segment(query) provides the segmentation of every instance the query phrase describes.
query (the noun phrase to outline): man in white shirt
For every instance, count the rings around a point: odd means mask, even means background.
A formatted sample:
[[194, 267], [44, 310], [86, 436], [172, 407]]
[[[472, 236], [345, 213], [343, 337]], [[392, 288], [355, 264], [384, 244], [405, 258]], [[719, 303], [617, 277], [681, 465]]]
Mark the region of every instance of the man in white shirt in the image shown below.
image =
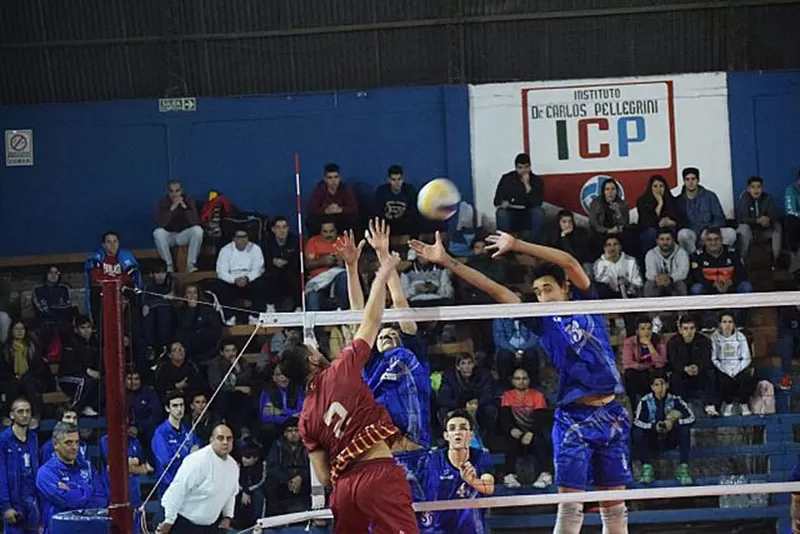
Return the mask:
[[234, 514], [235, 498], [239, 490], [239, 466], [230, 455], [233, 445], [233, 433], [227, 425], [221, 424], [214, 427], [209, 445], [189, 455], [182, 463], [175, 478], [163, 496], [161, 502], [164, 509], [165, 519], [157, 528], [157, 534], [217, 534], [230, 528], [230, 521]]
[[[220, 250], [217, 258], [216, 267], [217, 280], [214, 282], [212, 290], [217, 296], [221, 304], [225, 306], [234, 306], [253, 310], [255, 314], [265, 311], [266, 305], [265, 298], [267, 290], [266, 281], [263, 275], [265, 271], [265, 265], [263, 253], [259, 245], [250, 242], [246, 229], [237, 229], [234, 234], [233, 240]], [[237, 323], [237, 315], [233, 311], [225, 310], [226, 324], [231, 327]], [[254, 321], [258, 318], [254, 315], [250, 315]], [[246, 315], [238, 320], [247, 320]]]

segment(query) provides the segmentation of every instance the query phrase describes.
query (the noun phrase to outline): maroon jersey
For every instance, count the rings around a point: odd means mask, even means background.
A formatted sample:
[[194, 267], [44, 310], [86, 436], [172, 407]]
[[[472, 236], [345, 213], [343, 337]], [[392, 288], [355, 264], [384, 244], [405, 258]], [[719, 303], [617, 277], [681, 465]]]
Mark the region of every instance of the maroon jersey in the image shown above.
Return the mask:
[[356, 459], [378, 442], [398, 435], [399, 431], [394, 425], [386, 409], [377, 403], [372, 392], [362, 378], [362, 370], [371, 355], [371, 347], [362, 339], [356, 339], [345, 347], [329, 367], [318, 373], [309, 383], [299, 421], [299, 431], [304, 444], [309, 453], [322, 448], [327, 452], [331, 467], [331, 479], [333, 483], [352, 460]]

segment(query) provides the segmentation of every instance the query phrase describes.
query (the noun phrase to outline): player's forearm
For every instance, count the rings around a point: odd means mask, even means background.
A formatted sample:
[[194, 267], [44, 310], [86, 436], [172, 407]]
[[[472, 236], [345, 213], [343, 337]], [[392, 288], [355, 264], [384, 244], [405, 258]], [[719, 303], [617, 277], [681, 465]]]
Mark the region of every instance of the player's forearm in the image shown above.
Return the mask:
[[[395, 309], [407, 309], [410, 307], [399, 276], [396, 270], [389, 275], [387, 283], [388, 289]], [[409, 335], [414, 335], [417, 331], [417, 323], [414, 321], [407, 320], [398, 322], [402, 332]]]
[[363, 290], [361, 286], [358, 270], [358, 263], [354, 264], [347, 264], [346, 266], [348, 290], [348, 296], [351, 309], [358, 310], [363, 309], [365, 305]]
[[355, 337], [363, 340], [371, 346], [373, 346], [379, 330], [381, 326], [382, 318], [385, 307], [387, 273], [382, 268], [376, 276], [372, 284], [368, 298], [364, 310], [364, 314], [362, 322], [357, 331]]
[[483, 274], [472, 268], [450, 257], [441, 266], [448, 269], [456, 276], [492, 297], [496, 302], [503, 303], [519, 303], [520, 301], [516, 294], [508, 288], [492, 280]]
[[492, 495], [495, 490], [495, 484], [494, 477], [489, 474], [485, 474], [475, 481], [476, 483], [472, 486], [480, 493], [486, 495]]
[[582, 279], [588, 280], [579, 261], [572, 255], [564, 251], [551, 247], [531, 243], [521, 240], [516, 240], [513, 250], [516, 252], [535, 257], [547, 262], [560, 266], [565, 272], [573, 284], [579, 283], [579, 289], [586, 289], [578, 282]]

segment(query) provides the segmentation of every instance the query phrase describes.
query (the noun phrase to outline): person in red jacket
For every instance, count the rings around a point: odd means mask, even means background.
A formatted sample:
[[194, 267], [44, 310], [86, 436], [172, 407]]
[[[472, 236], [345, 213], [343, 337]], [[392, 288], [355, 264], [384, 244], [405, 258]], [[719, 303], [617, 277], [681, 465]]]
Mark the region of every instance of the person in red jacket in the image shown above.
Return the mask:
[[351, 229], [355, 229], [358, 225], [358, 206], [355, 194], [352, 188], [341, 181], [339, 165], [333, 163], [327, 163], [324, 168], [324, 179], [318, 183], [313, 192], [308, 207], [308, 219], [311, 235], [318, 233], [322, 220], [329, 220], [335, 223], [337, 228], [342, 232]]
[[644, 314], [637, 319], [637, 333], [625, 339], [623, 347], [623, 353], [622, 357], [624, 370], [624, 379], [626, 392], [634, 406], [640, 398], [649, 392], [649, 374], [651, 370], [663, 368], [666, 364], [666, 342], [653, 333], [652, 320]]

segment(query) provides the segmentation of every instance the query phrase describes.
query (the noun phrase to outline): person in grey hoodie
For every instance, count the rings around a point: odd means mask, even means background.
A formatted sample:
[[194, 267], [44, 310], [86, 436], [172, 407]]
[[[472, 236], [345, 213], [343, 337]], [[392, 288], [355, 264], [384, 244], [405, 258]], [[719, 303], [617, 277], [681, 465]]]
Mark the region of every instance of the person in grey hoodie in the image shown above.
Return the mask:
[[665, 227], [660, 229], [657, 238], [657, 246], [648, 251], [645, 256], [645, 274], [644, 295], [648, 297], [669, 296], [682, 296], [687, 295], [686, 279], [689, 272], [689, 257], [686, 251], [676, 244], [672, 230]]
[[713, 388], [715, 404], [721, 405], [723, 416], [732, 416], [734, 409], [734, 403], [738, 403], [743, 416], [752, 415], [748, 403], [750, 398], [755, 391], [758, 379], [752, 366], [752, 357], [748, 341], [743, 333], [737, 330], [733, 313], [725, 311], [719, 315], [719, 326], [710, 337], [712, 346], [713, 382]]
[[774, 199], [767, 193], [763, 191], [763, 179], [758, 176], [751, 176], [748, 180], [746, 190], [741, 193], [736, 205], [735, 214], [738, 225], [737, 232], [740, 238], [740, 249], [743, 260], [747, 258], [750, 245], [754, 238], [763, 241], [769, 241], [772, 247], [773, 263], [778, 259], [782, 246], [782, 229], [780, 223], [776, 219], [776, 209]]
[[732, 247], [736, 241], [736, 230], [726, 227], [726, 219], [719, 199], [715, 193], [699, 185], [699, 169], [692, 167], [683, 168], [682, 174], [684, 183], [682, 191], [678, 198], [678, 202], [682, 207], [686, 217], [686, 227], [680, 230], [677, 236], [679, 244], [691, 255], [696, 249], [698, 241], [703, 242], [706, 228], [715, 227], [720, 228], [723, 240], [723, 244], [727, 247]]

